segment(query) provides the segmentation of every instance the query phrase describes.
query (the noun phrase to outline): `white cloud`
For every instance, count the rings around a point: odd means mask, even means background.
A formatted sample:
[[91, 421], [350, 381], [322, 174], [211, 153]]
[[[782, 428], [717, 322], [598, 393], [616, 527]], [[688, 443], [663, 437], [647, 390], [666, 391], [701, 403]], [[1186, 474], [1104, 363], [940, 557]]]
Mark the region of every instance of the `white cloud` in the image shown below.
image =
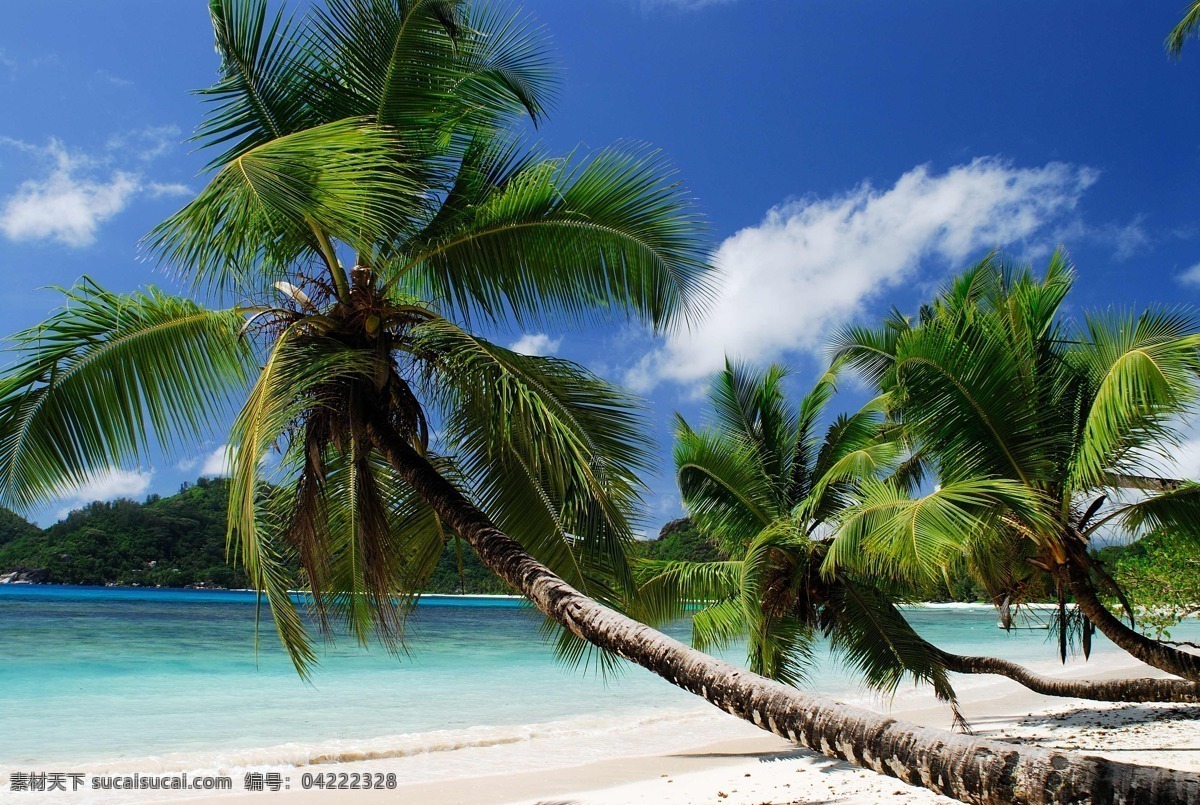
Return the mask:
[[771, 209], [761, 223], [738, 232], [721, 243], [715, 259], [721, 270], [721, 286], [706, 318], [694, 329], [673, 334], [626, 372], [625, 383], [645, 393], [664, 378], [690, 385], [722, 367], [725, 356], [759, 361], [776, 360], [795, 352], [820, 353], [831, 330], [849, 320], [880, 292], [915, 279], [924, 260], [957, 266], [984, 249], [1017, 244], [1073, 211], [1084, 191], [1099, 178], [1095, 171], [1054, 162], [1038, 168], [1017, 168], [997, 158], [980, 158], [939, 175], [922, 165], [902, 175], [893, 187], [881, 191], [867, 182], [842, 195], [789, 202]]
[[228, 444], [223, 444], [207, 455], [204, 459], [200, 469], [200, 476], [217, 477], [229, 476], [230, 472], [230, 463], [229, 448]]
[[1114, 258], [1119, 261], [1124, 261], [1136, 256], [1151, 244], [1151, 239], [1143, 225], [1143, 217], [1140, 215], [1127, 225], [1114, 227], [1111, 233], [1111, 237], [1114, 248]]
[[1200, 287], [1200, 263], [1198, 263], [1177, 275], [1177, 279], [1184, 284], [1193, 286]]
[[144, 185], [144, 191], [154, 198], [189, 195], [194, 192], [190, 187], [181, 183], [167, 183], [151, 182]]
[[119, 171], [114, 173], [106, 183], [75, 179], [68, 170], [56, 169], [48, 178], [24, 182], [6, 201], [0, 213], [0, 229], [10, 240], [19, 241], [54, 239], [68, 246], [78, 248], [93, 244], [98, 226], [124, 209], [138, 187], [137, 180], [129, 174]]
[[1191, 438], [1186, 439], [1183, 443], [1173, 448], [1171, 458], [1164, 468], [1163, 476], [1167, 477], [1192, 480], [1200, 480], [1200, 435], [1193, 430]]
[[562, 338], [553, 338], [543, 333], [525, 333], [514, 343], [510, 344], [509, 348], [516, 352], [527, 355], [553, 355], [561, 345]]
[[182, 184], [144, 182], [137, 172], [109, 168], [119, 149], [136, 145], [137, 158], [144, 160], [164, 153], [172, 127], [148, 129], [111, 141], [105, 155], [96, 157], [71, 152], [58, 140], [52, 140], [44, 147], [0, 137], [0, 143], [47, 159], [53, 165], [47, 175], [25, 181], [0, 203], [0, 232], [13, 241], [53, 240], [73, 248], [81, 248], [94, 244], [99, 226], [121, 212], [139, 195], [154, 197], [187, 194], [190, 190]]
[[121, 153], [144, 162], [152, 160], [169, 152], [179, 143], [181, 131], [178, 126], [166, 125], [164, 126], [149, 126], [116, 134], [109, 138], [106, 149], [109, 153]]
[[146, 493], [152, 480], [153, 471], [129, 470], [110, 468], [94, 475], [87, 483], [63, 492], [61, 498], [69, 505], [58, 513], [60, 517], [64, 516], [71, 510], [95, 501], [106, 501], [124, 498], [140, 498]]

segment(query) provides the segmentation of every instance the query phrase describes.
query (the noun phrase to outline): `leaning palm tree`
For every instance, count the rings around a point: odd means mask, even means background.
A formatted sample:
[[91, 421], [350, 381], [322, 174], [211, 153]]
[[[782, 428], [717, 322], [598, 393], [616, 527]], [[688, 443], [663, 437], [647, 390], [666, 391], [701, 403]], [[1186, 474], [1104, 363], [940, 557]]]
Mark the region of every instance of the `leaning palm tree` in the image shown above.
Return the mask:
[[631, 584], [622, 549], [639, 490], [634, 474], [646, 450], [627, 396], [572, 363], [513, 354], [472, 332], [468, 325], [627, 315], [660, 330], [681, 321], [702, 297], [708, 272], [694, 212], [653, 155], [606, 150], [581, 164], [524, 153], [504, 132], [517, 112], [541, 118], [551, 83], [539, 37], [517, 19], [489, 16], [459, 0], [329, 0], [296, 27], [267, 13], [265, 0], [211, 0], [222, 73], [200, 138], [223, 147], [213, 178], [195, 200], [153, 232], [149, 244], [203, 297], [238, 300], [224, 309], [154, 290], [119, 295], [87, 283], [67, 292], [67, 306], [43, 324], [13, 337], [17, 359], [0, 382], [0, 500], [24, 509], [111, 466], [140, 459], [155, 444], [181, 444], [219, 424], [223, 402], [238, 400], [228, 448], [233, 469], [228, 533], [235, 553], [266, 597], [285, 647], [301, 669], [315, 660], [303, 619], [285, 592], [295, 582], [309, 591], [319, 621], [341, 616], [355, 634], [400, 639], [406, 609], [445, 533], [464, 539], [487, 565], [575, 638], [630, 660], [730, 712], [818, 751], [957, 797], [979, 802], [1043, 801], [1117, 792], [1129, 801], [1184, 801], [1200, 792], [1199, 776], [949, 735], [817, 699], [695, 651], [597, 601], [620, 600]]
[[[940, 483], [936, 489], [915, 491], [884, 482], [864, 483], [856, 510], [842, 520], [826, 561], [827, 573], [841, 566], [912, 581], [936, 578], [951, 566], [966, 566], [1006, 611], [1048, 575], [1059, 596], [1060, 652], [1065, 659], [1070, 635], [1078, 634], [1086, 654], [1093, 627], [1139, 660], [1191, 681], [1200, 681], [1200, 657], [1142, 635], [1107, 609], [1101, 594], [1122, 594], [1090, 549], [1096, 535], [1115, 527], [1137, 535], [1142, 528], [1170, 526], [1183, 538], [1200, 540], [1200, 483], [1162, 479], [1171, 447], [1179, 442], [1181, 423], [1200, 403], [1200, 326], [1184, 311], [1108, 312], [1073, 322], [1059, 312], [1076, 277], [1064, 254], [1058, 252], [1041, 278], [991, 256], [955, 279], [914, 324], [896, 315], [879, 330], [852, 328], [843, 333], [835, 353], [863, 371], [889, 398], [892, 417]], [[1082, 619], [1064, 605], [1073, 596]]]
[[938, 696], [954, 704], [954, 693], [937, 652], [917, 635], [895, 606], [899, 590], [883, 590], [869, 579], [846, 572], [823, 576], [820, 571], [829, 542], [828, 528], [851, 501], [859, 478], [890, 475], [900, 468], [901, 446], [883, 432], [883, 399], [875, 399], [854, 414], [835, 417], [822, 435], [823, 418], [836, 390], [837, 367], [831, 368], [793, 408], [784, 392], [785, 369], [774, 365], [762, 372], [728, 362], [709, 387], [710, 424], [697, 430], [677, 415], [675, 461], [683, 503], [698, 528], [720, 547], [720, 562], [644, 561], [638, 567], [642, 607], [656, 620], [670, 620], [691, 613], [693, 643], [697, 648], [726, 647], [735, 639], [747, 639], [748, 666], [754, 671], [792, 685], [802, 684], [810, 670], [821, 638], [874, 688], [890, 695], [907, 675], [931, 685]]
[[1200, 683], [1159, 678], [1068, 680], [1045, 676], [1002, 658], [958, 655], [930, 643], [913, 629], [897, 606], [921, 598], [923, 591], [909, 579], [895, 580], [888, 574], [858, 573], [850, 566], [821, 571], [840, 521], [857, 510], [863, 484], [887, 483], [910, 487], [920, 482], [921, 459], [910, 455], [898, 429], [885, 424], [886, 396], [874, 399], [854, 414], [835, 417], [821, 439], [819, 427], [835, 391], [838, 365], [831, 368], [793, 410], [788, 407], [782, 383], [787, 371], [775, 365], [761, 374], [729, 363], [713, 380], [709, 398], [713, 422], [703, 429], [694, 429], [681, 417], [677, 418], [675, 460], [683, 503], [698, 527], [720, 546], [721, 561], [642, 561], [637, 568], [641, 593], [639, 613], [656, 623], [691, 614], [693, 644], [702, 651], [745, 638], [750, 669], [789, 684], [801, 684], [810, 668], [817, 640], [822, 638], [877, 691], [891, 695], [906, 676], [927, 684], [954, 709], [956, 721], [962, 723], [948, 673], [1003, 675], [1041, 694], [1107, 701], [1200, 701]]

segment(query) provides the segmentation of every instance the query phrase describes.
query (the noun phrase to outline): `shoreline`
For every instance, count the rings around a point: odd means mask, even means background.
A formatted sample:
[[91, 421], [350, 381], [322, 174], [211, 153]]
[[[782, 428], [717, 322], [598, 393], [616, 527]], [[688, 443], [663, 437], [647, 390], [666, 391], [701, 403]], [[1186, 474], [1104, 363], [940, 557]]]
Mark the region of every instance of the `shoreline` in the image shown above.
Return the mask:
[[[124, 584], [108, 584], [92, 585], [21, 581], [0, 581], [0, 588], [38, 589], [53, 588], [69, 591], [126, 591], [206, 593], [219, 594], [223, 593], [256, 594], [256, 590], [245, 588], [200, 587], [190, 586], [173, 587]], [[514, 594], [462, 593], [421, 593], [420, 599], [455, 600], [488, 600], [521, 601], [527, 600], [525, 596]], [[897, 605], [901, 609], [951, 609], [966, 608], [995, 610], [995, 605], [985, 602], [949, 601], [923, 601]], [[1050, 610], [1057, 609], [1057, 604], [1044, 602], [1033, 602], [1020, 605], [1022, 609]], [[307, 592], [303, 590], [288, 590], [289, 594], [302, 597]]]
[[[391, 790], [366, 791], [298, 790], [300, 773], [385, 773], [414, 756], [372, 758], [366, 745], [357, 759], [289, 767], [293, 790], [267, 793], [241, 791], [241, 768], [234, 775], [236, 790], [219, 796], [198, 792], [167, 798], [138, 797], [126, 801], [229, 805], [249, 796], [268, 799], [272, 805], [304, 805], [325, 802], [376, 803], [400, 801], [505, 805], [568, 801], [582, 805], [616, 805], [627, 802], [672, 803], [714, 802], [753, 805], [770, 802], [804, 802], [873, 803], [882, 801], [948, 803], [949, 799], [808, 751], [710, 707], [720, 740], [684, 740], [674, 749], [588, 759], [588, 736], [557, 736], [550, 739], [568, 760], [530, 766], [530, 755], [515, 754], [511, 742], [471, 746], [415, 756], [418, 762], [453, 761], [437, 779], [403, 783]], [[1133, 705], [1052, 698], [1032, 693], [1008, 680], [994, 677], [959, 678], [962, 709], [977, 735], [1064, 748], [1131, 761], [1199, 770], [1200, 708], [1189, 705]], [[854, 702], [920, 725], [948, 729], [953, 721], [948, 707], [938, 704], [928, 690], [903, 692], [889, 709], [863, 701]], [[1103, 663], [1074, 664], [1058, 671], [1064, 677], [1104, 678], [1158, 675], [1154, 670], [1123, 657], [1107, 657]], [[653, 726], [641, 725], [609, 739], [625, 740]], [[505, 765], [505, 758], [524, 757], [527, 766]], [[477, 773], [500, 765], [504, 773]]]

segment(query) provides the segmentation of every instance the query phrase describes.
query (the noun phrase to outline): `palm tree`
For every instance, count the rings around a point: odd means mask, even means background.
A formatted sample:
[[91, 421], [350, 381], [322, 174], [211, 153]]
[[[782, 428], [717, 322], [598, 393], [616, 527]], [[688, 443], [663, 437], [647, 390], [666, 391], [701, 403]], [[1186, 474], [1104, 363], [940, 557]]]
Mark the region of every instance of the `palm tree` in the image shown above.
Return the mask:
[[700, 301], [709, 274], [692, 207], [653, 155], [611, 149], [581, 163], [525, 153], [506, 132], [519, 111], [541, 119], [553, 84], [539, 34], [516, 18], [490, 16], [458, 0], [329, 0], [297, 26], [267, 13], [265, 0], [211, 0], [222, 71], [200, 139], [225, 148], [200, 196], [152, 233], [149, 245], [203, 296], [242, 300], [225, 309], [155, 290], [120, 295], [86, 283], [66, 293], [67, 307], [11, 341], [19, 356], [0, 384], [0, 500], [24, 509], [110, 466], [138, 460], [155, 444], [180, 445], [217, 426], [229, 401], [240, 400], [231, 434], [230, 546], [267, 599], [283, 643], [301, 670], [315, 659], [302, 618], [285, 592], [291, 582], [306, 586], [320, 622], [338, 615], [361, 640], [373, 629], [392, 642], [401, 638], [405, 612], [446, 533], [464, 539], [485, 563], [576, 639], [625, 657], [732, 713], [816, 750], [973, 802], [1042, 801], [1108, 791], [1139, 801], [1183, 801], [1200, 789], [1200, 776], [949, 735], [825, 702], [695, 651], [597, 601], [619, 599], [632, 582], [622, 550], [639, 491], [635, 476], [646, 450], [627, 396], [574, 364], [513, 354], [471, 332], [467, 325], [627, 315], [660, 330], [675, 325]]
[[1003, 675], [1041, 694], [1107, 701], [1200, 701], [1200, 685], [1191, 681], [1152, 678], [1069, 681], [1041, 675], [1001, 658], [957, 655], [933, 645], [916, 633], [897, 607], [923, 592], [880, 575], [863, 576], [849, 567], [820, 572], [839, 519], [854, 506], [861, 479], [919, 483], [920, 462], [908, 460], [896, 432], [885, 425], [886, 397], [875, 398], [855, 414], [835, 417], [822, 440], [818, 428], [835, 391], [839, 366], [832, 367], [792, 412], [782, 388], [786, 370], [775, 365], [761, 373], [727, 363], [725, 370], [713, 378], [709, 398], [713, 424], [699, 431], [677, 417], [675, 459], [683, 503], [700, 529], [721, 546], [721, 562], [643, 561], [638, 565], [642, 613], [651, 622], [664, 622], [691, 614], [693, 645], [702, 650], [727, 646], [733, 639], [746, 636], [750, 669], [794, 686], [803, 682], [813, 659], [815, 641], [821, 636], [876, 689], [890, 695], [906, 675], [931, 685], [937, 696], [950, 703], [961, 723], [948, 672]]
[[899, 468], [900, 447], [883, 433], [883, 399], [875, 399], [854, 414], [836, 417], [821, 436], [822, 419], [836, 390], [837, 366], [830, 369], [794, 408], [784, 392], [785, 369], [777, 365], [760, 372], [727, 362], [725, 370], [713, 378], [709, 393], [711, 424], [698, 430], [677, 415], [675, 461], [683, 503], [697, 526], [721, 547], [721, 562], [643, 561], [637, 569], [641, 584], [639, 601], [654, 622], [684, 617], [695, 602], [704, 602], [691, 616], [693, 643], [697, 648], [724, 647], [737, 638], [746, 637], [750, 670], [795, 686], [802, 683], [812, 666], [816, 641], [822, 637], [877, 690], [892, 694], [906, 674], [930, 684], [939, 697], [955, 704], [954, 693], [937, 651], [918, 636], [894, 605], [899, 591], [881, 589], [870, 580], [842, 572], [824, 577], [819, 571], [829, 543], [827, 528], [851, 501], [857, 479], [890, 474]]
[[[940, 485], [922, 494], [886, 482], [864, 481], [856, 507], [842, 521], [826, 560], [827, 573], [842, 566], [908, 580], [936, 578], [949, 566], [965, 564], [1006, 611], [1048, 575], [1059, 594], [1060, 653], [1065, 658], [1073, 628], [1088, 653], [1093, 626], [1139, 660], [1194, 682], [1200, 680], [1200, 658], [1144, 636], [1112, 614], [1101, 601], [1100, 591], [1121, 597], [1120, 590], [1089, 551], [1094, 536], [1117, 525], [1134, 534], [1144, 527], [1171, 526], [1185, 539], [1200, 539], [1200, 484], [1161, 479], [1168, 451], [1180, 438], [1181, 422], [1200, 402], [1200, 329], [1188, 313], [1178, 311], [1112, 312], [1086, 316], [1079, 325], [1059, 315], [1075, 275], [1064, 253], [1055, 253], [1042, 279], [990, 256], [954, 280], [923, 314], [917, 326], [895, 315], [880, 329], [848, 328], [841, 336], [835, 353], [860, 369], [889, 396], [892, 418], [904, 431], [914, 453], [935, 473]], [[1064, 603], [1072, 595], [1083, 618], [1075, 619]]]

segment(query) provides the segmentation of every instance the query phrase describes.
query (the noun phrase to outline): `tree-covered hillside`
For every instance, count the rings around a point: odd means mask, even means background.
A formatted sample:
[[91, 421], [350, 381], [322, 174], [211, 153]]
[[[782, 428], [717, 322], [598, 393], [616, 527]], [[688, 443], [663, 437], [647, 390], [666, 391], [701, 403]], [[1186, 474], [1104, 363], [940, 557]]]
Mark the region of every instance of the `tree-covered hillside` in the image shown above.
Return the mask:
[[171, 497], [152, 496], [143, 503], [126, 500], [93, 503], [74, 511], [63, 520], [43, 530], [26, 523], [17, 537], [0, 544], [0, 574], [21, 570], [38, 582], [73, 584], [109, 584], [176, 587], [194, 585], [229, 587], [244, 586], [243, 573], [228, 566], [224, 559], [227, 481], [202, 479]]
[[[44, 583], [101, 585], [108, 584], [173, 587], [198, 586], [236, 588], [249, 587], [241, 569], [232, 567], [225, 560], [227, 480], [202, 478], [169, 497], [150, 496], [144, 503], [126, 500], [91, 503], [44, 530], [0, 508], [0, 578], [16, 572], [22, 579]], [[1163, 628], [1176, 621], [1175, 610], [1182, 610], [1200, 588], [1200, 564], [1173, 542], [1159, 534], [1128, 547], [1114, 545], [1100, 553], [1139, 611], [1162, 615], [1153, 625]], [[503, 594], [512, 592], [498, 577], [482, 565], [468, 545], [449, 541], [425, 592], [434, 593]], [[635, 558], [703, 562], [721, 558], [718, 549], [685, 517], [665, 524], [656, 539], [634, 544]], [[952, 577], [950, 589], [936, 584], [916, 595], [934, 601], [988, 601], [986, 593], [963, 572]]]
[[[241, 569], [230, 566], [225, 559], [227, 480], [202, 478], [171, 497], [150, 496], [144, 503], [126, 500], [91, 503], [44, 530], [0, 508], [0, 577], [16, 572], [24, 579], [44, 583], [101, 585], [108, 584], [175, 587], [200, 586], [239, 588], [249, 586]], [[502, 594], [511, 592], [507, 585], [482, 565], [466, 543], [456, 546], [453, 539], [446, 547], [425, 592], [438, 593]], [[638, 544], [636, 554], [655, 558], [700, 560], [717, 556], [714, 549], [686, 519], [664, 525], [659, 540]]]

